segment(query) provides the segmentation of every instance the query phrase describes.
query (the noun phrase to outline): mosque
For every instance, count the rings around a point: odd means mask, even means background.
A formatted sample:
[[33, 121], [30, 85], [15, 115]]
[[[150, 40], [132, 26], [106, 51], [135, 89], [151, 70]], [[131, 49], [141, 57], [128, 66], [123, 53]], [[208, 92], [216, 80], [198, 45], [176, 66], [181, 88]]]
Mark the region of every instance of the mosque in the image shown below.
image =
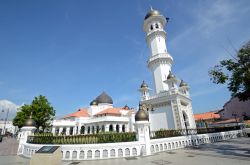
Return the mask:
[[[150, 52], [150, 56], [147, 62], [148, 67], [152, 73], [154, 85], [154, 90], [151, 90], [144, 80], [138, 90], [141, 94], [140, 103], [148, 115], [148, 119], [150, 124], [150, 130], [154, 131], [162, 129], [185, 129], [196, 128], [196, 126], [192, 110], [192, 101], [189, 94], [189, 85], [176, 77], [171, 70], [173, 62], [173, 57], [168, 52], [166, 44], [167, 34], [164, 29], [169, 19], [165, 17], [158, 11], [151, 8], [151, 9], [146, 15], [144, 20], [143, 29], [146, 34], [146, 39]], [[113, 100], [107, 93], [103, 92], [93, 100], [87, 108], [80, 108], [75, 112], [66, 116], [59, 120], [54, 120], [52, 123], [52, 130], [53, 134], [64, 134], [68, 135], [81, 134], [89, 134], [112, 131], [113, 132], [131, 132], [135, 131], [134, 125], [135, 123], [135, 117], [137, 121], [144, 120], [142, 116], [142, 120], [139, 116], [135, 116], [135, 109], [130, 109], [127, 105], [119, 108], [113, 106]]]

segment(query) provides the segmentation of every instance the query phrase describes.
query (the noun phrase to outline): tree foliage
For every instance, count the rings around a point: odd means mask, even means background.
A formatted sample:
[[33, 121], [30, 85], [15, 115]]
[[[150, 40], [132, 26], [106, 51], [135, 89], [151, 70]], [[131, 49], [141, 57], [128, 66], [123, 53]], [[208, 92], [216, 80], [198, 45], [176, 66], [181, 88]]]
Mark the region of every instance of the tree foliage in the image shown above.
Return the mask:
[[237, 53], [237, 56], [232, 59], [222, 60], [219, 65], [214, 66], [214, 68], [209, 71], [209, 74], [212, 81], [217, 84], [227, 84], [227, 86], [233, 97], [237, 97], [242, 101], [250, 100], [250, 40], [246, 45], [241, 48]]
[[20, 111], [18, 111], [16, 116], [13, 120], [13, 125], [18, 126], [18, 128], [21, 128], [24, 124], [26, 120], [29, 116], [31, 112], [31, 110], [30, 105], [24, 104], [20, 109]]
[[32, 111], [32, 117], [35, 122], [36, 122], [36, 126], [37, 128], [42, 127], [42, 131], [43, 130], [48, 127], [49, 127], [51, 121], [55, 115], [55, 111], [54, 109], [48, 101], [45, 96], [40, 95], [40, 96], [34, 98], [34, 99], [30, 105], [28, 105], [26, 104], [21, 107], [19, 112], [17, 112], [17, 114], [13, 121], [13, 123], [14, 125], [19, 127], [20, 128], [23, 126], [26, 120], [30, 115]]

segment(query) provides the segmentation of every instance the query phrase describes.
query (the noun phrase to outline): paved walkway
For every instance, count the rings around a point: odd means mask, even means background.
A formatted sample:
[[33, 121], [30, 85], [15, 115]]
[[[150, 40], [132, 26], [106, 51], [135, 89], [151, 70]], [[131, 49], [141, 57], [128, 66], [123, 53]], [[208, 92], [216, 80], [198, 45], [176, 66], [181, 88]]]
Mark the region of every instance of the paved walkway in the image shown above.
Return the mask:
[[[144, 165], [183, 165], [181, 164], [190, 165], [233, 165], [237, 164], [238, 165], [250, 165], [250, 138], [239, 138], [237, 139], [233, 139], [217, 143], [201, 145], [197, 147], [186, 148], [184, 149], [174, 150], [170, 152], [164, 152], [158, 153], [154, 155], [145, 157], [135, 157], [119, 159], [100, 160], [92, 161], [83, 161], [65, 162], [67, 161], [62, 162], [62, 165], [82, 165], [86, 164], [91, 165], [101, 165], [105, 164], [110, 165]], [[7, 165], [28, 165], [30, 161], [29, 159], [12, 155], [14, 156], [0, 156], [0, 164]], [[11, 140], [5, 143], [11, 144], [15, 144], [15, 142]], [[2, 144], [0, 144], [0, 150], [2, 150]]]
[[4, 156], [17, 155], [18, 143], [16, 139], [14, 138], [3, 138], [3, 140], [4, 141], [0, 142], [0, 156]]
[[75, 164], [82, 165], [86, 164], [91, 165], [117, 165], [115, 164], [124, 165], [170, 165], [168, 164], [175, 165], [183, 165], [181, 164], [190, 165], [226, 165], [250, 165], [250, 138], [239, 138], [237, 139], [233, 139], [217, 143], [200, 145], [200, 146], [182, 149], [176, 150], [169, 152], [164, 152], [158, 153], [154, 155], [145, 157], [139, 157], [119, 159], [115, 159], [92, 161], [84, 161], [64, 162], [63, 165], [71, 165]]

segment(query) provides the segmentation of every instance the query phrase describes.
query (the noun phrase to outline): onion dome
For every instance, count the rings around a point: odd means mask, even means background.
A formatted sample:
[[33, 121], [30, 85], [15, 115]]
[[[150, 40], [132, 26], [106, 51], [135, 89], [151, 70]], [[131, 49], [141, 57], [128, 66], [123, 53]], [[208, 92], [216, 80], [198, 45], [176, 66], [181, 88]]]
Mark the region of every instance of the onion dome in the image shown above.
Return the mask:
[[97, 105], [99, 104], [97, 103], [96, 99], [95, 99], [90, 102], [90, 106]]
[[148, 86], [145, 82], [144, 79], [141, 85], [141, 88], [148, 88]]
[[30, 115], [30, 117], [25, 121], [24, 126], [29, 127], [35, 127], [36, 125], [35, 121], [32, 119], [32, 115]]
[[144, 19], [145, 20], [152, 16], [157, 16], [161, 15], [160, 12], [151, 8], [151, 9], [146, 15]]
[[186, 86], [187, 88], [188, 84], [186, 83], [185, 83], [182, 79], [179, 86], [182, 87]]
[[149, 119], [148, 112], [143, 109], [143, 105], [141, 104], [139, 104], [139, 109], [136, 114], [135, 117], [135, 121], [149, 121]]
[[130, 109], [127, 104], [123, 107], [123, 109], [128, 110]]
[[169, 75], [168, 75], [167, 79], [170, 79], [175, 78], [175, 74], [174, 76], [171, 71], [169, 71]]
[[96, 98], [96, 102], [99, 104], [100, 103], [104, 103], [113, 104], [113, 100], [112, 99], [109, 95], [104, 92], [103, 92]]

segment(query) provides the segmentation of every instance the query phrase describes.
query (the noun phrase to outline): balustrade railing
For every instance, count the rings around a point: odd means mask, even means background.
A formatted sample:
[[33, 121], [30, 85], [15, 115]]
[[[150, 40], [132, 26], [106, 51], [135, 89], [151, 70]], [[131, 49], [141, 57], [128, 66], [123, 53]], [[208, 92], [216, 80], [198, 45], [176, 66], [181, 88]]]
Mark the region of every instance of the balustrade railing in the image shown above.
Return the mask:
[[228, 131], [234, 130], [238, 130], [241, 128], [238, 126], [236, 127], [221, 127], [207, 128], [191, 129], [187, 129], [171, 130], [167, 130], [151, 131], [150, 134], [150, 138], [153, 139], [164, 138], [180, 136], [193, 135], [199, 134], [214, 133]]

